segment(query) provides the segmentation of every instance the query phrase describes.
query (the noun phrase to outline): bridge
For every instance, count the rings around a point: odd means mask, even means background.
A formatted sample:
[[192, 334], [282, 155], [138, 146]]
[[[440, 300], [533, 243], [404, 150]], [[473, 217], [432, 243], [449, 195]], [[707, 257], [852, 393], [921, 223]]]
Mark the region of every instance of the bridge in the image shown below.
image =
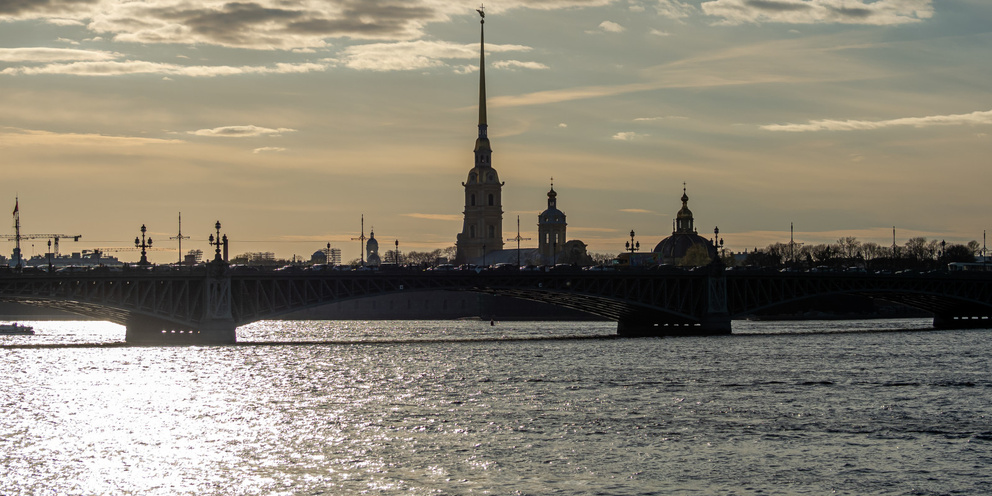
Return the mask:
[[619, 336], [711, 335], [731, 333], [731, 320], [791, 302], [828, 295], [847, 294], [877, 298], [932, 312], [936, 329], [992, 327], [992, 275], [964, 273], [903, 274], [891, 275], [857, 273], [788, 273], [753, 271], [728, 271], [712, 267], [694, 271], [669, 270], [571, 271], [534, 272], [513, 270], [427, 271], [422, 270], [293, 272], [235, 270], [221, 262], [179, 269], [147, 267], [70, 272], [0, 273], [0, 300], [50, 307], [124, 325], [128, 344], [219, 344], [236, 342], [236, 327], [255, 321], [278, 318], [282, 314], [345, 300], [397, 293], [444, 290], [477, 292], [527, 299], [575, 309], [618, 322]]

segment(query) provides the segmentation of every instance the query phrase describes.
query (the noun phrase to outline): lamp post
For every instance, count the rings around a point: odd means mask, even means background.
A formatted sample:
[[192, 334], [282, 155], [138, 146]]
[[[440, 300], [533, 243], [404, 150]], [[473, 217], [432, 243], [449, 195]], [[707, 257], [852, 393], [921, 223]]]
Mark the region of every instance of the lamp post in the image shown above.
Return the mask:
[[635, 239], [635, 234], [634, 230], [630, 230], [630, 235], [631, 241], [625, 243], [626, 249], [628, 251], [633, 255], [635, 251], [639, 250], [639, 242], [635, 242], [634, 237]]
[[146, 250], [151, 247], [153, 242], [149, 236], [146, 240], [146, 226], [143, 224], [140, 229], [141, 235], [140, 240], [137, 236], [135, 239], [135, 248], [141, 248], [141, 257], [138, 265], [144, 266], [149, 265], [146, 255]]
[[48, 241], [48, 251], [47, 255], [48, 259], [48, 270], [50, 274], [53, 270], [52, 259], [52, 241], [50, 238]]
[[397, 267], [400, 265], [400, 258], [399, 254], [398, 245], [399, 244], [398, 239], [396, 239], [394, 245], [395, 246], [394, 253], [394, 262]]
[[486, 244], [483, 244], [482, 249], [483, 247], [483, 251], [482, 266], [485, 267], [486, 265]]
[[223, 240], [220, 232], [221, 224], [218, 219], [215, 224], [216, 233], [216, 237], [212, 234], [208, 237], [209, 244], [215, 247], [215, 256], [213, 262], [219, 263], [224, 261], [221, 255], [221, 248], [222, 244], [226, 243], [226, 235], [223, 236]]

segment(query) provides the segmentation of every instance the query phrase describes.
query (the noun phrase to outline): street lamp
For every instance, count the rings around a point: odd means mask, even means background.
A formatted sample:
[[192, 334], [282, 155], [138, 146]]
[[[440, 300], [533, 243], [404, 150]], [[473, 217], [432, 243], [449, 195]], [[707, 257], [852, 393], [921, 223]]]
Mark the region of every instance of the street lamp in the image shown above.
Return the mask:
[[221, 248], [222, 244], [226, 244], [226, 235], [223, 236], [223, 240], [220, 232], [221, 224], [218, 219], [215, 224], [216, 233], [216, 237], [212, 234], [208, 237], [209, 244], [215, 247], [215, 255], [214, 262], [223, 262], [223, 259], [221, 255]]
[[399, 266], [400, 262], [399, 252], [398, 247], [398, 239], [395, 240], [394, 258], [394, 262], [397, 267]]
[[140, 229], [141, 235], [140, 240], [137, 236], [135, 239], [135, 248], [141, 248], [141, 257], [138, 265], [144, 266], [149, 265], [146, 255], [146, 250], [151, 247], [153, 242], [149, 236], [146, 240], [146, 226], [143, 224]]
[[48, 260], [48, 270], [50, 273], [53, 271], [52, 260], [52, 241], [50, 238], [48, 241], [48, 254], [47, 252]]
[[633, 255], [635, 251], [639, 250], [639, 242], [635, 242], [634, 238], [635, 234], [634, 230], [630, 230], [630, 235], [631, 241], [625, 243], [626, 250], [631, 252], [631, 255]]

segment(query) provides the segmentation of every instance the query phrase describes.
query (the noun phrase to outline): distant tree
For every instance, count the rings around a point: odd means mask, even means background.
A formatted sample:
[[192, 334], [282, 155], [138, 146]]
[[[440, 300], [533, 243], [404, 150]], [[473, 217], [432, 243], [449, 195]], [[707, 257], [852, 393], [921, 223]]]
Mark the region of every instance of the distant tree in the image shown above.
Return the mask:
[[442, 255], [450, 260], [454, 260], [457, 254], [457, 248], [454, 244], [441, 250]]
[[905, 244], [905, 255], [906, 257], [918, 262], [928, 259], [928, 245], [926, 237], [912, 237]]
[[613, 260], [616, 259], [616, 255], [609, 253], [594, 253], [589, 254], [596, 265], [602, 265], [612, 263]]
[[810, 252], [814, 262], [819, 265], [831, 265], [836, 257], [835, 258], [836, 252], [829, 244], [821, 244], [811, 247]]
[[706, 246], [702, 244], [694, 244], [687, 250], [685, 255], [679, 261], [679, 266], [686, 266], [695, 267], [708, 265], [712, 260], [710, 257], [709, 252]]
[[967, 243], [967, 246], [971, 251], [973, 255], [979, 255], [980, 249], [981, 251], [982, 245], [976, 240], [972, 240]]
[[837, 246], [838, 251], [842, 257], [850, 259], [855, 258], [862, 244], [856, 237], [843, 237], [838, 239]]
[[405, 258], [401, 253], [399, 253], [395, 249], [391, 250], [387, 250], [384, 254], [382, 261], [383, 263], [398, 264], [402, 264]]
[[941, 260], [944, 263], [951, 263], [955, 262], [968, 263], [974, 263], [976, 259], [974, 252], [970, 246], [958, 244], [954, 244], [946, 247]]
[[437, 249], [429, 252], [423, 252], [413, 251], [406, 253], [405, 258], [408, 263], [419, 265], [436, 265], [439, 258], [442, 258], [442, 250]]

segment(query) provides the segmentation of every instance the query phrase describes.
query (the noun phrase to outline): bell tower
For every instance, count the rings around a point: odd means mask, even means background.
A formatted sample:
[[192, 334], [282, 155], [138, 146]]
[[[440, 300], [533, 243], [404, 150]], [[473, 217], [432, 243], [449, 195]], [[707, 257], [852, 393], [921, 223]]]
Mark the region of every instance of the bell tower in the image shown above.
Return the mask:
[[565, 214], [557, 208], [556, 201], [557, 194], [554, 189], [552, 183], [551, 188], [547, 195], [548, 197], [548, 208], [539, 215], [538, 229], [539, 233], [539, 252], [546, 263], [555, 263], [566, 241], [566, 226], [567, 226]]
[[492, 152], [488, 135], [488, 126], [487, 122], [484, 45], [484, 11], [481, 7], [477, 12], [481, 15], [479, 111], [478, 135], [474, 150], [474, 166], [469, 172], [466, 182], [462, 183], [465, 195], [464, 219], [462, 232], [457, 235], [455, 263], [459, 264], [471, 262], [481, 258], [486, 253], [503, 249], [501, 193], [503, 183], [499, 181], [498, 173], [492, 166], [491, 160]]

